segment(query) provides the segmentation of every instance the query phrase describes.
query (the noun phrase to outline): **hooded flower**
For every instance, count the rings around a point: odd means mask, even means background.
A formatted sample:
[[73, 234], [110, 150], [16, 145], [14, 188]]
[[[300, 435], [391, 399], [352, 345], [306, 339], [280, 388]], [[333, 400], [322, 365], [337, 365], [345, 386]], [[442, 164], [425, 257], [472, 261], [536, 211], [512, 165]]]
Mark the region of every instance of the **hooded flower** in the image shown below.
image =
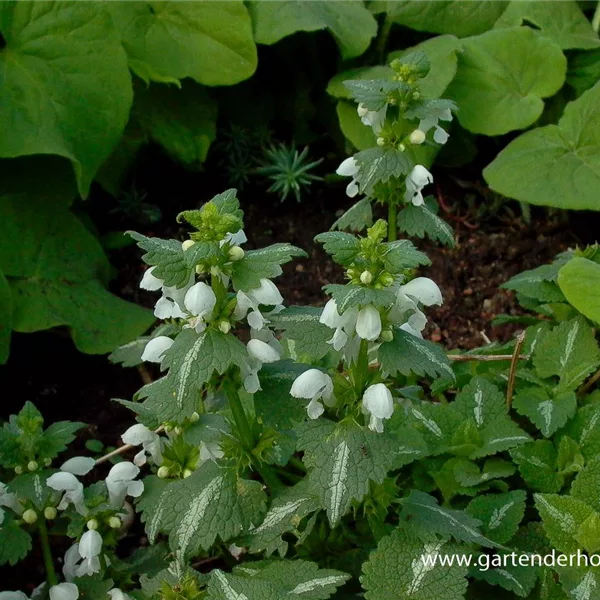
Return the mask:
[[392, 416], [394, 409], [392, 394], [383, 383], [379, 383], [370, 386], [365, 390], [362, 401], [363, 411], [370, 415], [369, 429], [379, 433], [383, 432], [383, 420], [388, 419]]
[[125, 461], [116, 464], [111, 469], [105, 481], [108, 491], [110, 504], [117, 507], [122, 507], [126, 496], [138, 497], [142, 494], [144, 487], [143, 482], [135, 480], [140, 471], [139, 467], [130, 462]]
[[123, 442], [135, 446], [142, 445], [142, 450], [134, 457], [133, 461], [135, 465], [140, 466], [144, 465], [147, 459], [146, 455], [149, 454], [156, 465], [162, 464], [162, 441], [160, 436], [156, 433], [152, 431], [142, 424], [135, 424], [125, 431], [121, 437]]
[[387, 108], [387, 103], [379, 111], [371, 111], [361, 103], [358, 105], [357, 112], [363, 124], [371, 127], [375, 135], [378, 135], [381, 131], [385, 123]]
[[50, 600], [77, 600], [79, 597], [79, 593], [78, 589], [76, 585], [72, 583], [61, 583], [51, 587], [49, 590], [49, 594]]
[[203, 440], [200, 444], [199, 449], [200, 454], [199, 458], [200, 464], [201, 464], [210, 460], [216, 461], [216, 460], [224, 457], [224, 453], [221, 448], [218, 442], [205, 442]]
[[206, 327], [206, 321], [209, 319], [216, 304], [216, 295], [210, 286], [203, 282], [198, 282], [189, 288], [185, 295], [184, 302], [185, 307], [193, 316], [189, 323], [189, 327], [193, 327], [199, 333], [203, 331]]
[[114, 588], [108, 591], [108, 595], [110, 596], [111, 600], [131, 600], [131, 596], [130, 596], [123, 592], [118, 588]]
[[427, 185], [433, 182], [433, 177], [427, 169], [421, 165], [416, 165], [406, 179], [406, 186], [405, 199], [408, 201], [413, 203], [413, 205], [418, 206], [422, 205], [424, 201], [422, 194], [422, 189]]
[[3, 506], [12, 509], [16, 513], [20, 515], [23, 511], [21, 504], [17, 497], [14, 493], [8, 492], [7, 486], [0, 481], [0, 525], [2, 524], [4, 517], [4, 512], [2, 508]]
[[324, 411], [324, 406], [320, 403], [321, 398], [326, 404], [331, 400], [333, 393], [333, 381], [328, 375], [317, 369], [309, 369], [296, 378], [291, 387], [290, 393], [293, 397], [298, 398], [309, 399], [310, 401], [307, 407], [308, 416], [312, 419], [318, 418]]
[[76, 570], [76, 576], [80, 577], [85, 575], [89, 576], [99, 572], [101, 568], [99, 559], [103, 542], [102, 537], [96, 530], [87, 530], [82, 536], [79, 543], [78, 550], [80, 556], [82, 560]]
[[142, 361], [161, 363], [167, 350], [174, 344], [174, 340], [166, 336], [158, 336], [148, 341], [141, 356]]
[[359, 192], [359, 187], [357, 183], [356, 175], [358, 174], [359, 168], [354, 157], [349, 157], [342, 162], [336, 171], [337, 174], [343, 176], [352, 177], [352, 181], [347, 185], [346, 192], [349, 197], [355, 197]]
[[434, 128], [434, 140], [440, 144], [445, 144], [449, 137], [448, 133], [443, 128], [438, 125], [439, 120], [451, 122], [452, 118], [452, 114], [450, 108], [443, 108], [436, 111], [429, 117], [420, 121], [419, 128], [426, 133], [433, 127]]
[[224, 238], [224, 239], [219, 242], [219, 246], [221, 247], [227, 243], [232, 244], [230, 245], [240, 246], [246, 242], [247, 242], [247, 237], [244, 231], [240, 229], [235, 233], [227, 233]]
[[247, 292], [237, 291], [237, 304], [235, 310], [235, 318], [242, 319], [247, 316], [247, 321], [251, 328], [258, 330], [262, 329], [267, 321], [265, 317], [259, 310], [259, 305], [270, 306], [275, 306], [274, 310], [266, 315], [281, 311], [283, 299], [276, 285], [268, 279], [264, 278], [260, 280], [260, 287], [251, 290]]
[[190, 274], [190, 278], [185, 286], [180, 288], [165, 286], [163, 281], [153, 274], [157, 267], [152, 267], [145, 272], [140, 284], [140, 288], [152, 291], [162, 290], [162, 297], [156, 302], [154, 313], [156, 317], [160, 319], [177, 318], [186, 318], [187, 316], [183, 309], [185, 295], [194, 282], [194, 275]]
[[[390, 313], [390, 320], [397, 323], [401, 321], [405, 321], [400, 328], [417, 337], [422, 337], [421, 331], [425, 328], [427, 320], [425, 314], [419, 309], [419, 303], [426, 306], [441, 305], [443, 301], [443, 297], [439, 288], [435, 282], [428, 278], [422, 277], [418, 277], [403, 285], [399, 286], [395, 304]], [[406, 320], [406, 313], [411, 313]]]
[[74, 457], [66, 461], [60, 468], [61, 471], [73, 474], [79, 476], [85, 476], [94, 468], [95, 464], [94, 458], [79, 456], [78, 457]]
[[280, 354], [270, 345], [266, 342], [259, 339], [252, 339], [247, 343], [247, 348], [249, 356], [263, 364], [275, 362], [280, 359]]
[[340, 316], [335, 299], [330, 299], [326, 304], [319, 319], [321, 323], [335, 330], [333, 337], [327, 342], [332, 345], [336, 351], [341, 350], [346, 344], [349, 338], [354, 332], [358, 313], [358, 309], [355, 307], [346, 311]]
[[75, 543], [65, 552], [62, 571], [64, 577], [67, 582], [70, 582], [77, 576], [76, 571], [82, 557], [79, 553], [79, 543]]
[[46, 482], [49, 487], [57, 491], [64, 492], [60, 502], [57, 507], [60, 511], [67, 508], [69, 504], [73, 504], [76, 511], [83, 516], [88, 515], [88, 510], [84, 503], [83, 484], [72, 473], [64, 471], [59, 471], [48, 478]]
[[358, 312], [356, 323], [356, 334], [362, 339], [373, 341], [377, 339], [381, 333], [382, 327], [380, 312], [373, 306], [367, 305]]

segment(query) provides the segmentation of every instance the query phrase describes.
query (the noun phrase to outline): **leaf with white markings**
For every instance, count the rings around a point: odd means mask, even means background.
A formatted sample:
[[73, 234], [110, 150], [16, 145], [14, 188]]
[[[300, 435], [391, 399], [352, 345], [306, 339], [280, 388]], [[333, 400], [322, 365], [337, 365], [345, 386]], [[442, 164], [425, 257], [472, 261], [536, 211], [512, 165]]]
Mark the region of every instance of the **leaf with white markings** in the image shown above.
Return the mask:
[[361, 250], [359, 238], [350, 233], [340, 232], [325, 232], [318, 235], [314, 238], [316, 242], [323, 244], [324, 249], [332, 258], [335, 262], [341, 265], [346, 266], [353, 262]]
[[535, 490], [548, 493], [556, 493], [561, 489], [564, 483], [564, 476], [558, 472], [557, 465], [557, 451], [553, 444], [548, 440], [536, 440], [532, 442], [510, 450], [511, 457], [518, 466], [521, 475], [528, 486]]
[[15, 494], [19, 498], [26, 498], [32, 503], [34, 508], [41, 511], [47, 506], [52, 490], [45, 484], [48, 477], [52, 475], [54, 471], [50, 470], [45, 470], [32, 473], [26, 473], [15, 477], [8, 485], [9, 491]]
[[544, 337], [536, 347], [533, 358], [534, 365], [540, 377], [544, 378], [557, 376], [561, 379], [557, 391], [568, 391], [575, 390], [600, 364], [600, 350], [592, 329], [581, 316], [571, 320], [562, 322]]
[[482, 524], [481, 528], [486, 537], [500, 544], [508, 542], [516, 532], [524, 515], [525, 507], [526, 492], [522, 490], [518, 490], [500, 494], [486, 494], [473, 499], [466, 509], [467, 513], [479, 520]]
[[550, 437], [574, 415], [577, 409], [577, 400], [574, 392], [566, 392], [557, 395], [553, 398], [541, 387], [522, 390], [515, 395], [513, 405], [519, 414], [526, 416], [537, 426], [545, 437]]
[[600, 600], [600, 570], [597, 568], [580, 566], [582, 567], [555, 567], [557, 572], [559, 573], [560, 581], [564, 589], [572, 600]]
[[346, 211], [340, 218], [335, 221], [331, 228], [340, 230], [347, 229], [359, 232], [372, 225], [373, 223], [373, 214], [370, 200], [367, 198], [363, 198]]
[[459, 413], [453, 409], [451, 405], [443, 404], [435, 404], [424, 402], [410, 408], [407, 417], [407, 422], [418, 431], [420, 432], [424, 439], [431, 455], [441, 454], [447, 452], [452, 452], [453, 446], [453, 438], [456, 431], [460, 426], [463, 421], [463, 419]]
[[[520, 597], [528, 597], [535, 586], [537, 579], [537, 571], [529, 566], [512, 565], [509, 559], [505, 565], [507, 566], [490, 568], [484, 571], [476, 567], [472, 566], [469, 571], [469, 575], [475, 578], [493, 585], [499, 586]], [[504, 558], [505, 553], [499, 552], [500, 558]]]
[[322, 505], [326, 510], [332, 527], [337, 525], [350, 506], [353, 499], [361, 500], [368, 491], [370, 481], [381, 483], [398, 458], [397, 439], [388, 433], [375, 433], [350, 421], [336, 423], [323, 419], [302, 423], [298, 429], [298, 448], [304, 451], [304, 462], [309, 470], [308, 474], [310, 489], [320, 496]]
[[582, 455], [589, 461], [600, 454], [600, 406], [597, 402], [579, 408], [573, 419], [565, 426], [564, 433], [578, 442]]
[[571, 492], [572, 496], [581, 500], [593, 507], [596, 511], [600, 512], [600, 457], [596, 457], [590, 460], [580, 472], [572, 483]]
[[385, 243], [383, 246], [385, 250], [382, 257], [384, 264], [386, 270], [393, 274], [400, 274], [404, 272], [408, 269], [412, 269], [422, 265], [430, 265], [431, 262], [427, 255], [420, 251], [408, 240], [396, 240], [396, 241]]
[[454, 246], [454, 233], [451, 227], [442, 219], [429, 208], [428, 203], [432, 198], [428, 197], [425, 204], [419, 206], [409, 205], [398, 213], [398, 226], [400, 230], [405, 232], [409, 235], [421, 238], [427, 237], [450, 247]]
[[376, 307], [390, 307], [396, 300], [396, 295], [392, 289], [377, 289], [356, 285], [329, 284], [324, 287], [324, 291], [336, 301], [337, 307], [340, 314], [351, 308], [372, 305]]
[[358, 171], [355, 177], [360, 187], [360, 192], [368, 196], [373, 195], [375, 185], [386, 182], [391, 178], [398, 178], [408, 174], [413, 166], [411, 162], [404, 153], [398, 150], [375, 147], [357, 153], [354, 157], [358, 166]]
[[382, 539], [362, 567], [363, 573], [361, 581], [366, 592], [365, 596], [367, 600], [432, 600], [463, 600], [467, 587], [467, 567], [459, 564], [457, 560], [450, 561], [453, 555], [464, 554], [465, 549], [451, 542], [434, 538], [424, 541], [418, 533], [409, 528], [398, 528], [390, 535]]
[[5, 511], [3, 520], [0, 524], [0, 565], [9, 564], [14, 565], [21, 560], [28, 554], [32, 547], [32, 540], [30, 534], [24, 529], [20, 527], [18, 521], [7, 511]]

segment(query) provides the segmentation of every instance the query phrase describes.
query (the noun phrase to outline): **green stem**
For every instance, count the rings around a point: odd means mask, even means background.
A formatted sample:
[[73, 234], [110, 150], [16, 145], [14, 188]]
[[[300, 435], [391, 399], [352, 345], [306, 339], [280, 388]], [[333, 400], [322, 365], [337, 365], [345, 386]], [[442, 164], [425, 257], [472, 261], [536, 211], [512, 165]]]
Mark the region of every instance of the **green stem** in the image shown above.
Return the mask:
[[38, 523], [38, 527], [42, 551], [43, 559], [47, 575], [47, 578], [49, 586], [58, 585], [58, 579], [54, 567], [52, 554], [49, 542], [48, 533], [45, 520], [41, 514]]
[[302, 473], [306, 473], [306, 468], [301, 460], [297, 458], [293, 455], [288, 462], [292, 466]]
[[356, 365], [355, 376], [355, 387], [358, 398], [362, 397], [368, 377], [369, 362], [368, 359], [368, 341], [363, 339], [361, 341], [358, 358]]
[[376, 47], [376, 55], [377, 59], [380, 63], [384, 62], [387, 44], [388, 40], [393, 25], [393, 21], [387, 14], [381, 27], [379, 35], [377, 40]]
[[397, 239], [397, 205], [394, 199], [391, 196], [388, 200], [388, 241], [392, 242]]
[[599, 0], [596, 7], [595, 12], [592, 19], [592, 27], [596, 33], [600, 32], [600, 0]]

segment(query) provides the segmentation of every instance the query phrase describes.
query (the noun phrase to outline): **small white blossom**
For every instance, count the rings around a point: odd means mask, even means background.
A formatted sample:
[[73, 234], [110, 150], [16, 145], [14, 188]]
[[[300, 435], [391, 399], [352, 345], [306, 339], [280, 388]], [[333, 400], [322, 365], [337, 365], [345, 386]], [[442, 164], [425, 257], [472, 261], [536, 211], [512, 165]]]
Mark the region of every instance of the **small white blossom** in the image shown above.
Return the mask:
[[336, 351], [341, 350], [346, 344], [349, 338], [355, 331], [356, 320], [358, 315], [358, 309], [354, 307], [345, 311], [342, 315], [339, 314], [337, 304], [334, 299], [330, 299], [326, 304], [319, 319], [321, 323], [335, 330], [333, 337], [327, 342], [332, 345]]
[[79, 553], [79, 544], [75, 543], [67, 550], [64, 556], [62, 572], [64, 577], [67, 582], [70, 582], [77, 576], [76, 571], [79, 563], [81, 559], [81, 555]]
[[124, 443], [136, 446], [142, 445], [142, 450], [135, 456], [133, 461], [135, 465], [140, 466], [146, 464], [146, 455], [149, 454], [156, 465], [162, 464], [162, 441], [159, 435], [142, 424], [139, 423], [132, 426], [122, 434], [121, 438]]
[[373, 341], [379, 337], [382, 329], [381, 317], [379, 311], [374, 306], [368, 305], [361, 309], [358, 313], [356, 324], [356, 334], [362, 339]]
[[78, 456], [70, 459], [63, 463], [59, 470], [78, 476], [85, 476], [94, 468], [95, 464], [94, 458]]
[[298, 398], [309, 399], [310, 401], [307, 407], [308, 416], [312, 419], [318, 418], [324, 411], [324, 407], [319, 400], [324, 400], [326, 404], [331, 400], [333, 393], [333, 381], [328, 375], [317, 369], [309, 369], [296, 378], [291, 387], [290, 393], [293, 397]]
[[415, 129], [410, 135], [409, 140], [411, 144], [415, 145], [419, 145], [425, 142], [426, 138], [426, 135], [424, 131], [420, 129]]
[[440, 144], [445, 144], [449, 138], [448, 133], [443, 128], [438, 125], [439, 120], [451, 122], [452, 118], [452, 114], [450, 108], [445, 108], [436, 110], [429, 118], [420, 121], [419, 128], [426, 133], [432, 128], [434, 128], [434, 140]]
[[349, 157], [342, 162], [336, 171], [337, 174], [343, 176], [352, 177], [352, 181], [347, 185], [346, 192], [349, 197], [355, 197], [359, 192], [359, 188], [357, 183], [356, 176], [358, 174], [359, 168], [354, 157]]
[[422, 189], [427, 185], [433, 182], [433, 177], [427, 169], [421, 165], [416, 165], [406, 179], [406, 186], [405, 199], [408, 201], [413, 203], [413, 205], [418, 206], [422, 205], [424, 201], [422, 194]]
[[268, 279], [264, 278], [260, 280], [260, 287], [251, 290], [247, 292], [237, 291], [237, 302], [234, 314], [237, 319], [242, 319], [247, 316], [247, 321], [251, 328], [258, 330], [262, 329], [268, 321], [259, 309], [259, 305], [270, 306], [275, 306], [274, 310], [266, 314], [266, 316], [281, 311], [283, 299], [276, 285]]
[[387, 103], [379, 111], [372, 111], [366, 108], [362, 103], [358, 105], [357, 112], [361, 120], [364, 125], [372, 127], [374, 134], [377, 135], [381, 132], [385, 122], [387, 110]]
[[150, 291], [157, 291], [162, 289], [164, 284], [162, 280], [153, 275], [153, 273], [156, 267], [151, 267], [145, 271], [140, 284], [140, 288]]
[[250, 357], [255, 359], [261, 363], [270, 363], [278, 361], [280, 359], [280, 355], [274, 348], [264, 341], [257, 339], [252, 339], [248, 342], [247, 347], [248, 353]]
[[370, 414], [369, 429], [379, 433], [383, 432], [383, 420], [388, 419], [392, 416], [394, 408], [392, 395], [388, 388], [382, 383], [369, 386], [365, 391], [363, 397], [362, 404], [364, 412]]
[[[418, 277], [407, 283], [398, 287], [396, 302], [390, 313], [390, 320], [397, 323], [405, 321], [399, 328], [417, 337], [422, 337], [421, 333], [425, 327], [427, 320], [426, 315], [419, 309], [419, 302], [425, 306], [440, 305], [444, 302], [440, 289], [430, 278]], [[407, 318], [406, 320], [407, 313], [411, 313]]]
[[87, 530], [82, 536], [79, 543], [78, 550], [80, 556], [82, 560], [76, 570], [76, 577], [89, 576], [99, 572], [101, 568], [100, 561], [100, 555], [103, 542], [102, 537], [96, 530]]
[[85, 517], [88, 513], [88, 510], [84, 503], [83, 485], [72, 473], [61, 471], [52, 475], [47, 479], [46, 484], [51, 488], [57, 491], [63, 491], [64, 493], [57, 507], [60, 511], [66, 509], [69, 504], [72, 504], [78, 513]]
[[185, 308], [194, 316], [190, 319], [189, 326], [194, 328], [199, 333], [203, 331], [206, 327], [206, 320], [209, 319], [216, 304], [216, 295], [210, 286], [203, 282], [199, 282], [191, 286], [185, 295], [184, 302]]
[[224, 239], [219, 242], [219, 246], [221, 247], [227, 243], [231, 244], [233, 246], [240, 246], [246, 242], [247, 242], [247, 237], [244, 231], [240, 229], [237, 233], [227, 233], [224, 238]]
[[110, 596], [111, 600], [131, 600], [131, 596], [123, 592], [118, 588], [114, 588], [108, 591], [108, 595]]
[[142, 361], [160, 363], [164, 358], [166, 351], [174, 344], [174, 340], [167, 336], [158, 336], [148, 341], [141, 356]]
[[240, 365], [241, 373], [245, 390], [252, 395], [261, 389], [258, 373], [262, 367], [262, 363], [258, 360], [254, 359], [249, 356], [247, 360]]
[[194, 275], [192, 274], [184, 287], [180, 288], [165, 286], [163, 281], [154, 275], [156, 267], [152, 267], [146, 271], [140, 283], [140, 287], [147, 290], [154, 291], [162, 290], [162, 297], [156, 302], [154, 312], [155, 316], [160, 319], [177, 318], [186, 318], [186, 314], [183, 309], [184, 307], [183, 302], [187, 291], [194, 284]]
[[2, 524], [4, 517], [4, 511], [1, 507], [6, 507], [12, 509], [16, 513], [20, 515], [23, 511], [21, 504], [17, 497], [14, 493], [8, 492], [7, 486], [0, 481], [0, 525]]
[[108, 491], [110, 504], [117, 507], [122, 507], [126, 496], [138, 497], [142, 494], [144, 487], [143, 482], [135, 480], [140, 471], [139, 467], [130, 462], [125, 461], [116, 464], [111, 469], [105, 481]]
[[201, 464], [210, 460], [216, 461], [216, 460], [224, 457], [224, 453], [220, 446], [217, 442], [207, 442], [201, 441], [199, 448], [200, 455], [199, 456], [200, 465]]
[[72, 583], [61, 583], [50, 587], [49, 592], [50, 600], [77, 600], [79, 597], [79, 593], [78, 589], [76, 585]]

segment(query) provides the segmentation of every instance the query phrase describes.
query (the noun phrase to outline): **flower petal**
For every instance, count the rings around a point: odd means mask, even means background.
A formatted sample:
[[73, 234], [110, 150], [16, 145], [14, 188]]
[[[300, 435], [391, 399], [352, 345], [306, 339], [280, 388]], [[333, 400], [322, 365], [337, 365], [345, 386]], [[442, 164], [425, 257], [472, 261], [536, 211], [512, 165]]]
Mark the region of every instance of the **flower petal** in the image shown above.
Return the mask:
[[375, 307], [368, 305], [361, 309], [358, 314], [356, 325], [356, 332], [359, 337], [366, 340], [373, 341], [379, 337], [382, 328], [380, 312]]
[[73, 474], [74, 475], [83, 476], [90, 472], [94, 468], [95, 464], [95, 460], [89, 457], [73, 457], [65, 462], [60, 468], [61, 471]]
[[99, 555], [101, 551], [103, 542], [102, 536], [95, 530], [87, 530], [82, 536], [79, 543], [79, 553], [82, 558], [92, 558]]
[[289, 393], [296, 398], [303, 398], [313, 400], [319, 399], [325, 397], [329, 398], [333, 392], [333, 383], [330, 376], [317, 369], [308, 369], [294, 380]]
[[379, 419], [387, 419], [392, 416], [394, 409], [393, 398], [391, 393], [387, 387], [382, 383], [378, 383], [370, 386], [365, 390], [362, 402], [364, 410]]
[[280, 355], [276, 350], [266, 343], [258, 339], [251, 339], [247, 345], [248, 354], [262, 363], [270, 363], [278, 361], [280, 359]]
[[78, 479], [72, 473], [61, 471], [52, 475], [46, 480], [46, 484], [51, 488], [57, 491], [71, 491], [76, 490], [82, 486]]
[[248, 295], [260, 304], [267, 305], [278, 305], [282, 303], [283, 299], [276, 285], [268, 279], [264, 278], [260, 280], [260, 287], [253, 289], [248, 292]]
[[437, 305], [441, 305], [443, 302], [442, 294], [437, 284], [431, 279], [424, 277], [418, 277], [405, 284], [400, 287], [400, 291], [409, 296], [417, 300], [426, 306]]
[[141, 358], [143, 361], [159, 363], [163, 360], [166, 352], [173, 344], [174, 340], [166, 336], [157, 336], [149, 341], [146, 345], [142, 354]]
[[354, 157], [348, 157], [343, 161], [337, 169], [336, 172], [338, 175], [345, 176], [353, 177], [357, 174], [358, 170], [358, 165]]
[[139, 286], [143, 289], [151, 291], [155, 291], [160, 290], [163, 286], [163, 281], [153, 275], [153, 271], [154, 271], [156, 267], [151, 267], [145, 271]]
[[210, 314], [214, 308], [216, 303], [216, 297], [214, 292], [210, 286], [203, 282], [198, 282], [189, 289], [185, 295], [184, 302], [185, 307], [195, 316], [204, 317]]
[[79, 596], [79, 592], [77, 586], [72, 583], [61, 583], [50, 587], [49, 594], [50, 600], [77, 600]]

